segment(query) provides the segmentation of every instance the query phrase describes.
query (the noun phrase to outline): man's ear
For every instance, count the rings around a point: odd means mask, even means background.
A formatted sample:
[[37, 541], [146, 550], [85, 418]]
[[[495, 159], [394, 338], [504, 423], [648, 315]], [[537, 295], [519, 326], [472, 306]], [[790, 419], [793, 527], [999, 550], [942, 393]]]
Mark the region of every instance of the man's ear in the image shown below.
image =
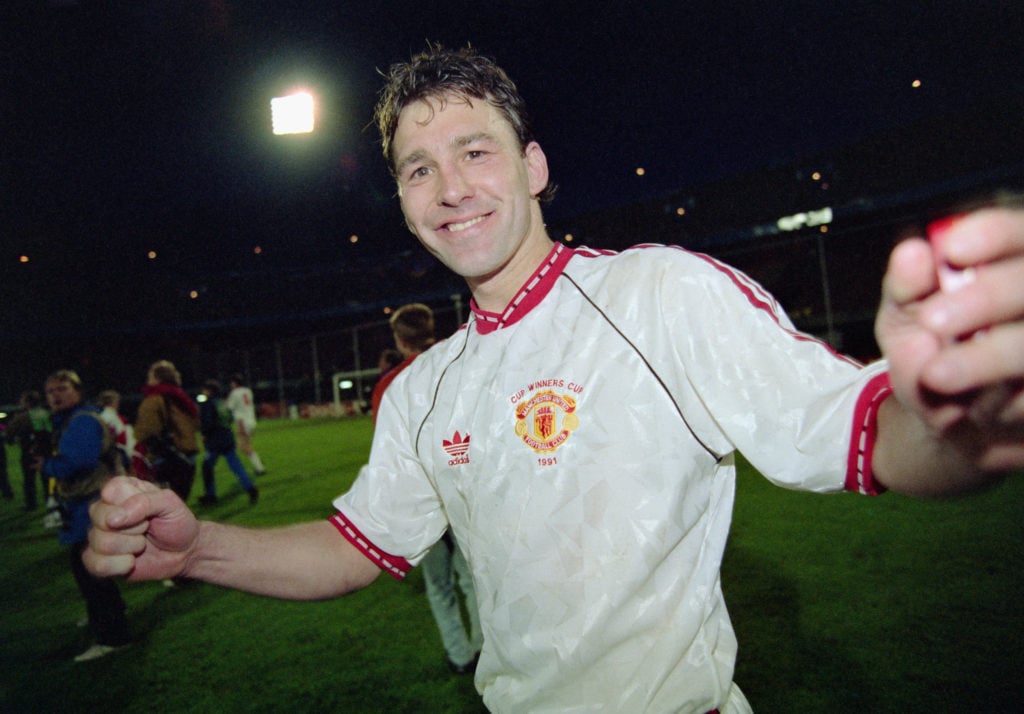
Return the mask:
[[529, 177], [529, 185], [530, 195], [535, 197], [542, 192], [547, 185], [549, 180], [549, 171], [546, 156], [538, 143], [534, 141], [528, 144], [524, 150], [524, 156], [526, 160]]

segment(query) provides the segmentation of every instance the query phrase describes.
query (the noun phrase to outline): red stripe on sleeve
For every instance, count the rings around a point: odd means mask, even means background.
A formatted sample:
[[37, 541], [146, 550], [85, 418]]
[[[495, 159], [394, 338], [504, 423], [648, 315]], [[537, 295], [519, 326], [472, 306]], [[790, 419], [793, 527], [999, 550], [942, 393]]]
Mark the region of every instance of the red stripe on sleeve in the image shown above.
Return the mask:
[[885, 488], [875, 481], [872, 466], [872, 457], [877, 435], [877, 418], [880, 405], [893, 392], [888, 372], [874, 376], [864, 387], [859, 397], [855, 408], [849, 452], [845, 489], [869, 495], [875, 495], [884, 492]]
[[378, 548], [357, 529], [340, 511], [329, 519], [330, 523], [353, 545], [380, 568], [396, 579], [402, 580], [412, 567], [404, 558], [388, 554]]
[[805, 342], [814, 343], [824, 348], [836, 359], [860, 366], [856, 360], [837, 352], [828, 344], [810, 335], [783, 326], [780, 316], [784, 312], [774, 297], [755, 281], [746, 274], [736, 270], [714, 258], [705, 254], [697, 253], [691, 254], [704, 261], [727, 277], [733, 284], [746, 298], [753, 307], [766, 314], [787, 334], [794, 339]]

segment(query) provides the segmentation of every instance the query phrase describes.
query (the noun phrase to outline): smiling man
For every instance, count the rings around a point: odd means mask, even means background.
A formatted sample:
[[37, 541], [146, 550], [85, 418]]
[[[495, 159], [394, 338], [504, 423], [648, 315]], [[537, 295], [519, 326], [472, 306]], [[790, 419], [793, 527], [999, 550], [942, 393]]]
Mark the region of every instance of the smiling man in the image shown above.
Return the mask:
[[552, 243], [545, 230], [539, 202], [533, 198], [548, 184], [547, 158], [535, 140], [522, 147], [507, 120], [491, 103], [444, 96], [422, 99], [405, 108], [397, 124], [393, 146], [400, 147], [395, 168], [402, 208], [408, 226], [428, 250], [454, 271], [465, 278], [478, 305], [494, 312], [504, 307], [510, 295], [550, 251]]
[[[876, 329], [887, 359], [865, 367], [796, 331], [776, 302], [748, 277], [712, 259], [674, 247], [643, 246], [617, 254], [556, 245], [544, 230], [541, 206], [552, 194], [545, 155], [529, 129], [522, 98], [503, 70], [474, 51], [435, 48], [391, 69], [376, 112], [386, 159], [396, 179], [407, 224], [430, 252], [466, 279], [473, 293], [472, 315], [464, 328], [418, 357], [384, 392], [369, 462], [328, 521], [271, 530], [249, 530], [196, 520], [172, 493], [129, 479], [114, 480], [92, 512], [94, 527], [85, 560], [94, 573], [140, 579], [185, 576], [282, 598], [329, 598], [368, 585], [381, 570], [402, 579], [450, 526], [473, 572], [484, 638], [475, 681], [489, 709], [496, 712], [746, 712], [751, 708], [732, 678], [737, 646], [721, 591], [719, 569], [730, 525], [735, 482], [734, 454], [741, 451], [768, 479], [787, 487], [820, 492], [947, 494], [982, 488], [1024, 464], [1024, 295], [1024, 212], [983, 209], [950, 226], [941, 257], [920, 237], [893, 252]], [[975, 269], [975, 281], [954, 293], [940, 291], [937, 274], [941, 262]], [[980, 339], [957, 340], [984, 327]]]

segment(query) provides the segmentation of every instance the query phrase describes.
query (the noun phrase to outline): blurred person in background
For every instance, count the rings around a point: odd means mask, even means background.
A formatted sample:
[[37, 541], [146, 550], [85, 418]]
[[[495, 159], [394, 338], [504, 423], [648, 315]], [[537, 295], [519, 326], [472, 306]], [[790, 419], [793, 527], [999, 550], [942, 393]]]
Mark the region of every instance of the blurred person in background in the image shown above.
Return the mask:
[[111, 430], [115, 438], [115, 443], [126, 471], [131, 472], [135, 450], [134, 429], [120, 412], [120, 394], [114, 390], [104, 390], [96, 397], [101, 410], [100, 416]]
[[[380, 354], [378, 360], [378, 374], [374, 383], [364, 387], [362, 410], [364, 414], [373, 412], [373, 395], [376, 390], [377, 386], [391, 370], [403, 362], [404, 358], [401, 352], [393, 348], [385, 348]], [[370, 398], [366, 399], [367, 393]]]
[[37, 390], [29, 390], [22, 393], [20, 400], [21, 411], [12, 417], [8, 423], [6, 437], [8, 443], [17, 443], [20, 451], [20, 464], [23, 476], [24, 506], [27, 511], [35, 510], [38, 506], [40, 492], [44, 501], [48, 497], [46, 479], [41, 476], [35, 466], [37, 462], [36, 457], [49, 455], [52, 430], [49, 412], [43, 403], [43, 396]]
[[173, 362], [161, 360], [152, 364], [148, 370], [146, 384], [142, 386], [143, 399], [139, 406], [134, 429], [135, 439], [145, 450], [144, 478], [171, 489], [183, 500], [187, 500], [194, 482], [198, 450], [199, 410], [195, 403], [181, 387], [181, 377]]
[[77, 585], [86, 603], [89, 625], [96, 642], [73, 659], [82, 662], [105, 656], [131, 642], [124, 604], [115, 581], [96, 577], [85, 568], [82, 558], [88, 539], [90, 502], [98, 497], [101, 488], [112, 475], [123, 472], [112, 433], [99, 416], [99, 408], [84, 402], [81, 379], [72, 370], [59, 370], [48, 376], [45, 385], [45, 393], [52, 415], [53, 431], [53, 452], [49, 455], [35, 457], [34, 467], [46, 476], [55, 479], [55, 492], [62, 518], [58, 534], [60, 544], [70, 546], [71, 567]]
[[385, 374], [393, 368], [399, 365], [405, 359], [399, 350], [393, 348], [389, 348], [382, 351], [378, 361], [378, 367], [381, 376]]
[[230, 390], [226, 403], [232, 413], [235, 423], [238, 449], [247, 457], [257, 476], [265, 475], [266, 471], [260, 458], [253, 445], [253, 434], [255, 430], [257, 421], [254, 397], [252, 390], [247, 386], [241, 373], [232, 374], [229, 382]]
[[242, 488], [249, 496], [250, 504], [255, 505], [259, 497], [259, 492], [245, 468], [235, 450], [235, 440], [232, 428], [234, 419], [232, 414], [222, 397], [222, 386], [217, 380], [207, 380], [203, 386], [202, 392], [205, 397], [200, 403], [200, 425], [205, 453], [202, 463], [204, 493], [199, 499], [199, 504], [208, 506], [217, 504], [215, 476], [215, 465], [218, 458], [223, 457]]
[[432, 310], [424, 304], [414, 303], [401, 306], [394, 311], [389, 319], [389, 324], [396, 349], [382, 351], [379, 363], [381, 373], [371, 395], [371, 405], [375, 422], [382, 397], [389, 384], [420, 354], [435, 343], [434, 319]]

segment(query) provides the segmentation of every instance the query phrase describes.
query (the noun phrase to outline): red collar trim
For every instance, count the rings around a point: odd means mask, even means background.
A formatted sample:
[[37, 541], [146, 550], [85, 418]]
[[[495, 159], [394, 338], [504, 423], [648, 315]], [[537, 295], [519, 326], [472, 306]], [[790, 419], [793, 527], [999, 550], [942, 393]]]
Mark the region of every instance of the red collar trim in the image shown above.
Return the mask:
[[548, 294], [567, 263], [574, 254], [573, 250], [560, 243], [556, 243], [546, 259], [523, 285], [517, 294], [500, 314], [480, 310], [474, 299], [470, 299], [470, 308], [475, 317], [476, 330], [480, 334], [486, 334], [511, 325], [517, 322], [523, 317]]

